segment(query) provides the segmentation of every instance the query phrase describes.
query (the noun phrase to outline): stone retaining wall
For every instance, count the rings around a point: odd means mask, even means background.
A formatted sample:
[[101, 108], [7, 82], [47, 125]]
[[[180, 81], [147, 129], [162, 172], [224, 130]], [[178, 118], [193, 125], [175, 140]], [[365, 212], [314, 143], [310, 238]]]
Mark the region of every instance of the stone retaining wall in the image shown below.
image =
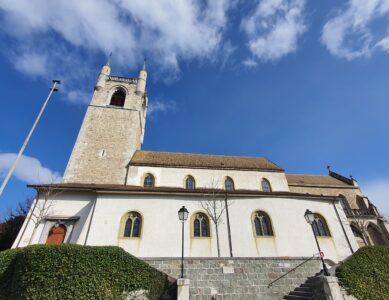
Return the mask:
[[[318, 259], [313, 259], [307, 262], [278, 281], [268, 288], [269, 283], [306, 260], [308, 258], [195, 258], [185, 259], [184, 265], [185, 267], [185, 277], [190, 278], [190, 299], [221, 299], [225, 300], [230, 299], [281, 299], [296, 287], [305, 282], [307, 277], [315, 275], [320, 269], [320, 263]], [[180, 274], [181, 260], [174, 258], [158, 258], [152, 259], [148, 258], [144, 260], [152, 266], [174, 278], [178, 278]]]

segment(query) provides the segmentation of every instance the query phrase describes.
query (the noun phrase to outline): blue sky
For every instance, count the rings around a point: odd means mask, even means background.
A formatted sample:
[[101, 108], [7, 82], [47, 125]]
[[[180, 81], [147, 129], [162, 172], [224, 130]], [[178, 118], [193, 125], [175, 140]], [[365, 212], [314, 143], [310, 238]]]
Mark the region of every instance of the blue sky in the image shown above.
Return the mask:
[[109, 52], [113, 51], [112, 74], [135, 78], [145, 56], [148, 64], [148, 93], [151, 107], [146, 126], [144, 149], [151, 150], [268, 157], [290, 173], [326, 174], [326, 165], [346, 176], [353, 174], [363, 191], [385, 214], [389, 215], [389, 116], [388, 88], [389, 74], [389, 0], [328, 1], [278, 0], [238, 1], [167, 1], [105, 1], [86, 1], [0, 0], [0, 83], [1, 99], [0, 122], [0, 177], [5, 174], [24, 139], [48, 92], [52, 79], [59, 78], [63, 83], [60, 92], [53, 96], [16, 172], [0, 199], [0, 215], [34, 193], [25, 184], [56, 180], [62, 176], [89, 101], [97, 75]]

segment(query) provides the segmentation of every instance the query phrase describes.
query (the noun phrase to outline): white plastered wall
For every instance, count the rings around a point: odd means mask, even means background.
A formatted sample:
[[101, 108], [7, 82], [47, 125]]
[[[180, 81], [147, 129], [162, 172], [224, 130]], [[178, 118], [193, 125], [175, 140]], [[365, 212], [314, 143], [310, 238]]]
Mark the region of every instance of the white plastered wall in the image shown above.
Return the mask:
[[[186, 206], [190, 213], [189, 218], [185, 225], [185, 255], [193, 257], [204, 257], [217, 256], [216, 238], [214, 226], [211, 221], [211, 238], [198, 239], [191, 236], [191, 226], [190, 222], [192, 214], [199, 211], [204, 211], [198, 201], [203, 197], [183, 196], [157, 196], [100, 194], [98, 198], [88, 241], [89, 245], [118, 245], [136, 256], [143, 257], [179, 257], [181, 253], [181, 224], [178, 219], [177, 212], [182, 205]], [[332, 237], [319, 237], [319, 242], [327, 258], [335, 262], [343, 259], [351, 254], [348, 244], [334, 209], [332, 202], [288, 198], [264, 197], [262, 198], [243, 198], [231, 199], [229, 209], [233, 251], [234, 257], [272, 257], [287, 256], [291, 257], [310, 256], [318, 252], [311, 227], [305, 222], [304, 213], [307, 208], [324, 216], [326, 220]], [[139, 212], [143, 218], [142, 238], [122, 238], [119, 231], [121, 218], [127, 212], [133, 210]], [[274, 232], [274, 237], [254, 237], [251, 216], [255, 210], [262, 210], [268, 213], [272, 221]], [[219, 228], [221, 256], [225, 257], [229, 256], [228, 237], [225, 216]], [[358, 248], [350, 228], [345, 224], [344, 226], [354, 251]], [[341, 208], [337, 204], [338, 214], [343, 215]]]
[[143, 179], [146, 173], [151, 173], [155, 178], [155, 186], [159, 187], [163, 186], [184, 188], [185, 180], [186, 176], [189, 175], [193, 176], [196, 182], [196, 187], [201, 188], [215, 188], [214, 184], [217, 184], [219, 188], [224, 188], [224, 181], [227, 176], [232, 178], [235, 185], [235, 189], [248, 190], [261, 190], [261, 182], [262, 178], [266, 178], [270, 183], [273, 191], [289, 191], [288, 184], [284, 172], [278, 172], [251, 171], [241, 170], [224, 170], [202, 169], [171, 168], [136, 166], [130, 166], [128, 172], [127, 181], [127, 185], [143, 186]]
[[[72, 230], [69, 242], [72, 243], [82, 244], [84, 243], [93, 203], [96, 197], [95, 193], [86, 193], [82, 192], [76, 193], [59, 193], [56, 195], [49, 197], [45, 206], [44, 204], [44, 197], [39, 197], [37, 205], [35, 200], [17, 237], [12, 247], [13, 248], [27, 246], [31, 244], [37, 244], [48, 238], [46, 237], [41, 237], [45, 222], [45, 218], [56, 217], [63, 219], [74, 217], [78, 218]], [[45, 207], [49, 208], [45, 209], [42, 218], [37, 217], [43, 209]]]
[[[179, 208], [185, 205], [190, 212], [188, 220], [185, 224], [185, 256], [194, 257], [217, 257], [217, 252], [215, 227], [211, 221], [211, 238], [194, 238], [191, 233], [191, 217], [195, 212], [203, 211], [199, 200], [206, 199], [206, 196], [172, 195], [131, 195], [109, 193], [98, 194], [95, 208], [87, 241], [87, 245], [110, 245], [119, 246], [134, 255], [140, 257], [181, 257], [181, 225], [177, 215]], [[331, 201], [321, 201], [309, 199], [283, 198], [275, 196], [261, 197], [253, 197], [231, 198], [229, 208], [233, 253], [235, 257], [306, 257], [318, 252], [311, 227], [306, 222], [304, 218], [305, 209], [309, 209], [324, 216], [332, 236], [319, 238], [319, 242], [326, 257], [335, 262], [343, 259], [351, 254], [350, 250]], [[70, 243], [84, 244], [94, 202], [96, 195], [92, 193], [63, 193], [57, 197], [48, 215], [65, 216], [78, 216], [79, 220], [74, 225]], [[141, 238], [123, 238], [120, 229], [120, 222], [123, 215], [129, 211], [137, 211], [143, 217]], [[255, 237], [252, 224], [252, 213], [257, 210], [262, 210], [270, 216], [274, 232], [274, 237]], [[34, 232], [34, 222], [29, 222], [25, 231], [22, 229], [14, 245], [15, 248], [19, 239], [19, 247], [39, 243], [44, 225], [43, 221]], [[229, 257], [229, 250], [226, 218], [224, 213], [222, 222], [219, 227], [220, 248], [222, 257]], [[349, 225], [343, 224], [354, 251], [358, 248]], [[342, 219], [346, 217], [338, 203], [336, 208]]]

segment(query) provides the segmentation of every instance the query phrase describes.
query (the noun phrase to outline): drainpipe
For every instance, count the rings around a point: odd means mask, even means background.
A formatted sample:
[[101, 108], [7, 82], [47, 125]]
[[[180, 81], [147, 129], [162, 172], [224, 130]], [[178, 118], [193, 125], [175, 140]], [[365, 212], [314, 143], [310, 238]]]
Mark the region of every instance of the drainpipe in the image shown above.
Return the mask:
[[342, 230], [344, 234], [349, 247], [352, 254], [354, 253], [354, 251], [351, 245], [350, 241], [346, 232], [343, 224], [340, 217], [334, 201], [332, 203], [338, 219], [341, 226]]
[[226, 190], [225, 197], [224, 202], [225, 200], [226, 214], [227, 221], [228, 237], [229, 243], [230, 257], [233, 257], [232, 246], [231, 234], [230, 225], [229, 214], [227, 198], [228, 197], [228, 195]]
[[94, 199], [91, 215], [90, 220], [89, 222], [87, 231], [84, 243], [84, 247], [87, 243], [87, 242], [89, 235], [90, 230], [92, 221], [94, 214], [95, 209], [97, 201], [97, 195], [96, 193], [96, 198]]

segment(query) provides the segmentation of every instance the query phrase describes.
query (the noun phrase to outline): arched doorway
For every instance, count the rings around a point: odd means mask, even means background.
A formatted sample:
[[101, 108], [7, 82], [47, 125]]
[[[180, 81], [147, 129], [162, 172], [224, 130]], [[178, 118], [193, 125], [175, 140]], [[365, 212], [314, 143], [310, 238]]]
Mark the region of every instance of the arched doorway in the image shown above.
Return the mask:
[[58, 245], [63, 243], [66, 235], [66, 226], [62, 224], [59, 225], [57, 224], [50, 229], [46, 243], [47, 244], [51, 244]]
[[384, 238], [383, 238], [381, 233], [374, 225], [370, 224], [369, 224], [367, 228], [367, 231], [369, 235], [371, 242], [372, 240], [373, 245], [386, 245]]

